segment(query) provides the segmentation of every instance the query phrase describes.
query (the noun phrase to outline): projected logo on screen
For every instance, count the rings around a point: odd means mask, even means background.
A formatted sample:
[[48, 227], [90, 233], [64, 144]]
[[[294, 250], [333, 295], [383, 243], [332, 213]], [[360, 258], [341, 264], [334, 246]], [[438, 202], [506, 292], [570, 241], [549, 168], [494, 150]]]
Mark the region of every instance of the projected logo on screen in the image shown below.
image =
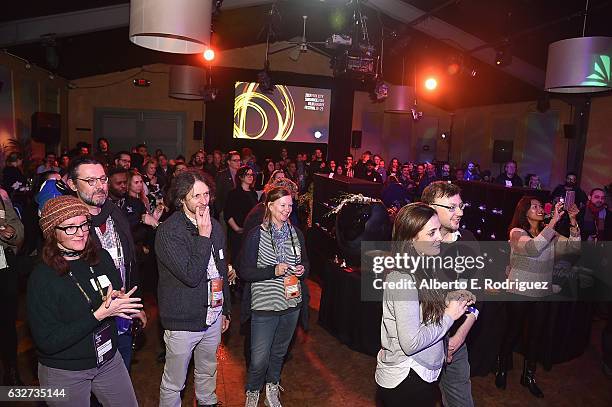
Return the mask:
[[260, 93], [258, 83], [236, 82], [235, 87], [234, 116], [233, 137], [242, 139], [324, 143], [328, 142], [329, 112], [329, 101], [331, 94], [330, 89], [309, 88], [280, 85], [276, 85], [273, 93]]

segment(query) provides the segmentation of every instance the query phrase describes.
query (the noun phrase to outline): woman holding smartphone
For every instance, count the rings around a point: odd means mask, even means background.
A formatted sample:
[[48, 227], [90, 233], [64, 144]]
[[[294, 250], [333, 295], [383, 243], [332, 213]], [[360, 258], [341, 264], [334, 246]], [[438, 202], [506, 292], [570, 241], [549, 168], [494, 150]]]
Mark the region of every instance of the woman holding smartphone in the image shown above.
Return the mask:
[[[514, 347], [521, 336], [526, 336], [525, 357], [521, 382], [535, 396], [540, 398], [544, 396], [535, 379], [536, 363], [538, 356], [538, 344], [546, 326], [549, 313], [549, 302], [536, 300], [552, 294], [552, 277], [555, 260], [558, 256], [579, 251], [581, 236], [576, 217], [579, 211], [575, 204], [571, 204], [567, 211], [570, 221], [570, 237], [566, 238], [555, 231], [555, 227], [565, 213], [563, 201], [555, 204], [553, 216], [548, 224], [544, 225], [544, 211], [541, 201], [534, 197], [524, 196], [517, 204], [509, 230], [509, 236], [511, 252], [508, 279], [512, 281], [539, 283], [545, 283], [545, 289], [509, 290], [514, 296], [512, 301], [507, 302], [508, 323], [498, 358], [495, 383], [498, 388], [505, 389], [507, 380], [507, 367], [511, 359]], [[526, 321], [526, 335], [523, 335]]]
[[283, 187], [275, 187], [266, 194], [264, 219], [260, 227], [252, 228], [245, 238], [238, 275], [246, 282], [242, 299], [241, 322], [245, 322], [251, 319], [251, 360], [248, 370], [246, 389], [246, 407], [257, 407], [261, 389], [265, 383], [266, 406], [281, 407], [279, 396], [279, 384], [283, 361], [300, 316], [303, 298], [307, 298], [307, 287], [304, 281], [309, 269], [304, 237], [300, 230], [291, 225], [289, 219], [293, 203], [291, 191]]
[[[443, 339], [454, 321], [467, 312], [467, 308], [472, 302], [466, 298], [457, 300], [447, 301], [445, 292], [434, 289], [420, 289], [420, 282], [433, 278], [432, 270], [420, 268], [415, 270], [393, 271], [386, 276], [386, 283], [396, 283], [406, 280], [416, 283], [415, 288], [385, 289], [383, 296], [383, 317], [381, 327], [381, 336], [382, 348], [378, 353], [375, 377], [380, 397], [385, 407], [397, 407], [409, 405], [424, 406], [434, 406], [436, 401], [436, 382], [444, 365], [446, 345]], [[440, 222], [435, 210], [423, 203], [415, 203], [404, 206], [396, 215], [392, 236], [397, 252], [406, 253], [411, 256], [434, 256], [439, 254], [441, 241]]]

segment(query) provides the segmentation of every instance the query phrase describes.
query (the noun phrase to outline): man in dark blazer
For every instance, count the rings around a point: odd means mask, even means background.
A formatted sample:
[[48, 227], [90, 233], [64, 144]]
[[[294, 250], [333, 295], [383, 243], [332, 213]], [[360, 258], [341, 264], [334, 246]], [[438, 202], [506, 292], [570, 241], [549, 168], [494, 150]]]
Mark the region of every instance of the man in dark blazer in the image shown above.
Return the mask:
[[235, 179], [237, 170], [240, 168], [242, 162], [240, 154], [236, 151], [230, 151], [227, 156], [227, 168], [217, 173], [215, 180], [216, 188], [215, 208], [217, 216], [217, 219], [223, 219], [222, 214], [226, 199], [230, 191], [235, 188]]

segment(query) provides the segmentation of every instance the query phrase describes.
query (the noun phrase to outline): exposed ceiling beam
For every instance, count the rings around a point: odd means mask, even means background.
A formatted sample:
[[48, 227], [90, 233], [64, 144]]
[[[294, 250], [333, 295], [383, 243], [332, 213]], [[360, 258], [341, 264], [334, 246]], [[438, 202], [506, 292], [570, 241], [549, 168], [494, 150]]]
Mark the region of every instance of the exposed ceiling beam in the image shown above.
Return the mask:
[[[415, 29], [464, 52], [479, 49], [470, 55], [538, 88], [543, 89], [545, 75], [544, 71], [514, 56], [511, 66], [499, 67], [494, 64], [495, 58], [495, 50], [486, 46], [486, 42], [481, 39], [443, 21], [435, 17], [420, 18], [426, 15], [426, 12], [400, 0], [368, 0], [365, 5], [381, 12], [397, 20], [410, 25]], [[79, 11], [8, 22], [0, 25], [0, 48], [39, 41], [50, 34], [58, 38], [68, 36], [117, 28], [129, 25], [129, 4], [120, 5]], [[224, 0], [222, 9], [226, 10], [272, 3], [272, 0]], [[329, 4], [339, 0], [328, 0]]]
[[516, 57], [512, 58], [512, 64], [505, 67], [499, 67], [495, 65], [496, 51], [489, 47], [481, 48], [487, 44], [481, 39], [435, 17], [427, 17], [420, 21], [416, 20], [424, 16], [426, 12], [400, 0], [368, 0], [366, 5], [400, 21], [410, 25], [414, 20], [419, 21], [411, 27], [464, 52], [482, 47], [470, 55], [540, 89], [544, 87], [545, 71]]
[[[0, 24], [0, 47], [7, 47], [41, 41], [47, 36], [58, 38], [124, 27], [129, 25], [130, 13], [129, 4], [118, 5], [77, 11], [6, 22]], [[271, 0], [225, 0], [221, 9], [226, 10], [268, 4]]]

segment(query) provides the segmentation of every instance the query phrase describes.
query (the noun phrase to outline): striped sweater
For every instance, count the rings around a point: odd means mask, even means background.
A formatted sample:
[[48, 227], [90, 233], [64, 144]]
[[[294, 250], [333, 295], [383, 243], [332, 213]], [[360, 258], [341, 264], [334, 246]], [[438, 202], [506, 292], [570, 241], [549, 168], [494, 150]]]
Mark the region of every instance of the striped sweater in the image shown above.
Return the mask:
[[[280, 276], [276, 278], [253, 282], [251, 285], [251, 309], [254, 311], [283, 311], [288, 309], [297, 307], [302, 300], [301, 295], [295, 298], [289, 299], [285, 298], [284, 276]], [[257, 268], [264, 268], [268, 266], [274, 266], [278, 263], [270, 231], [260, 228], [260, 240], [258, 249]], [[301, 251], [298, 239], [294, 228], [290, 227], [291, 238], [285, 240], [282, 250], [284, 250], [286, 258], [286, 263], [292, 266], [299, 264], [301, 257]]]
[[[252, 229], [247, 233], [244, 239], [238, 269], [239, 276], [245, 284], [242, 301], [241, 316], [241, 323], [246, 322], [250, 317], [252, 311], [276, 312], [282, 312], [293, 307], [300, 306], [302, 302], [308, 303], [309, 295], [305, 280], [309, 273], [309, 264], [303, 234], [299, 229], [292, 227], [296, 252], [299, 256], [299, 261], [293, 262], [293, 251], [290, 239], [286, 242], [284, 247], [287, 252], [287, 258], [291, 264], [300, 264], [304, 266], [305, 272], [300, 278], [302, 298], [286, 300], [283, 292], [282, 299], [275, 296], [274, 300], [268, 300], [264, 298], [276, 288], [278, 279], [282, 288], [283, 281], [282, 277], [275, 277], [275, 266], [277, 262], [274, 255], [269, 231], [265, 230], [260, 226]], [[307, 324], [307, 305], [302, 310], [303, 324]], [[258, 297], [254, 301], [251, 297]]]

